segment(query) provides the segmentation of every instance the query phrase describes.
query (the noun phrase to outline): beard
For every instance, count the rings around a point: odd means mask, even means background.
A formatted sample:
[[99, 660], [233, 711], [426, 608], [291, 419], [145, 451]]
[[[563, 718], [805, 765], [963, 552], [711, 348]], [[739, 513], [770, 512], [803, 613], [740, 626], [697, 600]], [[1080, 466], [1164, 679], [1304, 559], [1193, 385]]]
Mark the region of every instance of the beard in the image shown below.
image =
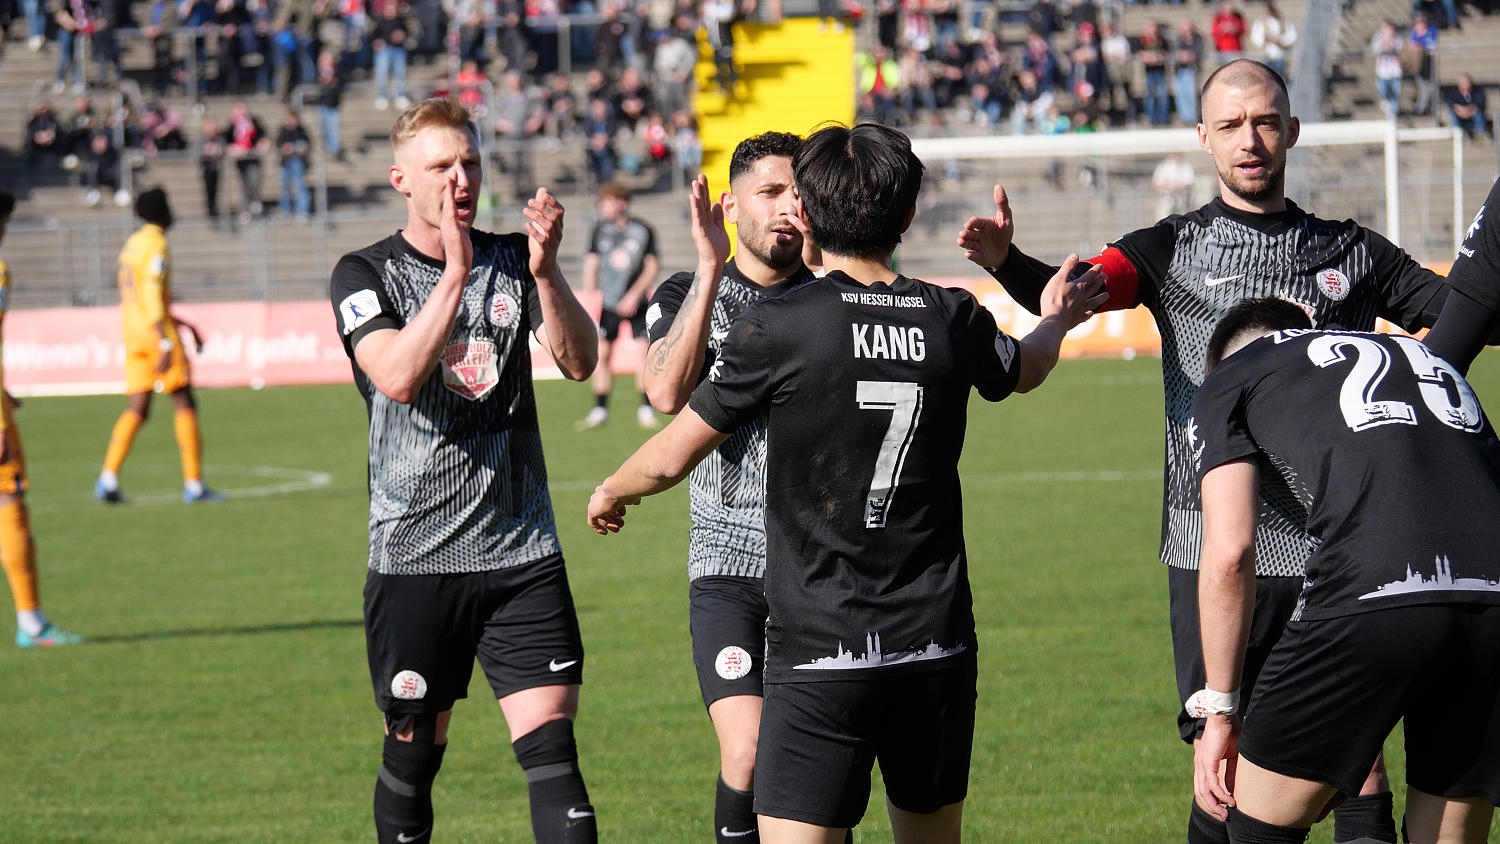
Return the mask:
[[1233, 166], [1220, 169], [1219, 174], [1221, 180], [1236, 197], [1253, 202], [1259, 202], [1274, 198], [1282, 193], [1284, 182], [1284, 163], [1272, 161], [1266, 164], [1264, 173], [1258, 177], [1246, 177]]
[[741, 243], [746, 251], [766, 267], [779, 272], [790, 269], [800, 263], [802, 242], [800, 238], [784, 243], [777, 243], [769, 229], [755, 227], [747, 231], [747, 227], [742, 223], [739, 227], [741, 231], [751, 236], [747, 238], [740, 238]]

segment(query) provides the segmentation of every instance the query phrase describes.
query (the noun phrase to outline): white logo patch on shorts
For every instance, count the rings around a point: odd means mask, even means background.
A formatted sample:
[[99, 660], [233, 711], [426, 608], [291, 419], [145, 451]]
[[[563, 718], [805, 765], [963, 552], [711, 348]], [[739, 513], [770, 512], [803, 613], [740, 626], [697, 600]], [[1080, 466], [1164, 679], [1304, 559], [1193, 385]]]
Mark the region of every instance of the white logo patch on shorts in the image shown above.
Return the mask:
[[1347, 276], [1336, 268], [1330, 268], [1319, 272], [1317, 276], [1318, 287], [1325, 297], [1336, 302], [1344, 300], [1349, 294], [1352, 286]]
[[391, 692], [394, 697], [401, 700], [418, 700], [424, 698], [428, 689], [428, 685], [425, 679], [415, 671], [409, 670], [403, 670], [396, 674], [391, 683]]
[[519, 321], [519, 307], [517, 301], [507, 293], [499, 292], [490, 300], [489, 313], [489, 319], [494, 326], [500, 328], [508, 328], [513, 326]]
[[376, 291], [366, 289], [358, 291], [345, 298], [339, 305], [339, 312], [341, 316], [343, 325], [343, 334], [347, 336], [359, 327], [380, 314], [380, 307]]
[[743, 648], [731, 645], [724, 648], [719, 652], [715, 660], [715, 671], [723, 680], [735, 680], [743, 678], [751, 672], [753, 664], [750, 654]]

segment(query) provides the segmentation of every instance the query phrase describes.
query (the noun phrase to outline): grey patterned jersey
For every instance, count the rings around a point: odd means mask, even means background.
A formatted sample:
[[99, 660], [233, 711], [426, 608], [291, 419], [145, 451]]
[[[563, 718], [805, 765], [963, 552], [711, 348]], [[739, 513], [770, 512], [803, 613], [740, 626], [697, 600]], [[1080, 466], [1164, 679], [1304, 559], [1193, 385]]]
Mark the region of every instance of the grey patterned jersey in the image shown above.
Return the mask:
[[[1127, 235], [1111, 246], [1124, 256], [1133, 272], [1110, 271], [1110, 249], [1099, 260], [1110, 274], [1111, 307], [1145, 306], [1152, 311], [1161, 334], [1166, 433], [1161, 555], [1164, 563], [1186, 569], [1197, 569], [1202, 540], [1201, 507], [1194, 458], [1202, 446], [1189, 421], [1192, 402], [1203, 379], [1204, 356], [1211, 332], [1224, 313], [1243, 298], [1277, 296], [1302, 305], [1317, 326], [1370, 331], [1379, 315], [1410, 330], [1433, 323], [1447, 291], [1442, 278], [1421, 267], [1383, 237], [1350, 221], [1316, 219], [1289, 202], [1286, 212], [1261, 216], [1234, 210], [1217, 199], [1202, 208]], [[1300, 576], [1314, 542], [1305, 531], [1306, 513], [1297, 496], [1271, 473], [1263, 473], [1262, 504], [1257, 539], [1257, 575]]]
[[[766, 436], [764, 417], [740, 427], [689, 474], [690, 524], [688, 567], [690, 581], [706, 576], [764, 577], [766, 546], [764, 519]], [[767, 296], [777, 295], [813, 279], [805, 269], [781, 283], [763, 289], [745, 277], [731, 261], [725, 267], [710, 317], [709, 335], [700, 382], [714, 364], [733, 321], [751, 304]], [[647, 312], [648, 335], [653, 344], [668, 334], [692, 285], [693, 273], [677, 273], [657, 287]]]
[[[430, 574], [486, 571], [525, 564], [560, 553], [538, 427], [527, 337], [542, 320], [535, 284], [529, 270], [525, 235], [495, 235], [473, 232], [474, 261], [453, 330], [434, 371], [409, 405], [399, 403], [377, 390], [356, 363], [353, 372], [369, 412], [370, 568], [384, 574]], [[443, 265], [419, 253], [398, 234], [342, 258], [332, 275], [331, 298], [347, 354], [372, 330], [404, 327], [423, 307], [443, 272]]]

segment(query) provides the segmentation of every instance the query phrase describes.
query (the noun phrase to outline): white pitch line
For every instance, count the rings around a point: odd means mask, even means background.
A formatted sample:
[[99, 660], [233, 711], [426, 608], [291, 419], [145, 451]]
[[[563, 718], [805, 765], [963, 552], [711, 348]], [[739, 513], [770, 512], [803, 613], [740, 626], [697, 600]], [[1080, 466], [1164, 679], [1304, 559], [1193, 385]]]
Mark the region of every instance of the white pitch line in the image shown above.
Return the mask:
[[[220, 488], [211, 484], [209, 488], [228, 499], [261, 498], [314, 490], [331, 486], [332, 475], [326, 472], [289, 468], [265, 466], [240, 467], [222, 466], [205, 466], [205, 474], [210, 478], [248, 474], [252, 477], [270, 479], [285, 479], [279, 483], [269, 483], [255, 486]], [[155, 492], [135, 495], [125, 490], [125, 505], [156, 505], [181, 502], [181, 492], [167, 493]]]

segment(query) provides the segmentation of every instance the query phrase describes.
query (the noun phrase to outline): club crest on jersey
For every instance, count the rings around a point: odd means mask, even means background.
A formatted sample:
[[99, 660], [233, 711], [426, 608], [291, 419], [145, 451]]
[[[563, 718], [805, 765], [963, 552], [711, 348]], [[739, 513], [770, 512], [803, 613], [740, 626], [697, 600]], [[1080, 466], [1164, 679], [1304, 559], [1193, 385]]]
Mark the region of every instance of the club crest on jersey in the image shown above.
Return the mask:
[[491, 324], [498, 328], [509, 328], [515, 325], [519, 319], [519, 307], [517, 301], [507, 293], [498, 291], [489, 303], [489, 317]]
[[1352, 286], [1347, 276], [1335, 267], [1320, 271], [1317, 275], [1317, 284], [1324, 296], [1331, 300], [1336, 302], [1344, 300], [1350, 293]]
[[424, 677], [412, 670], [403, 670], [396, 674], [391, 683], [391, 692], [393, 697], [400, 700], [418, 700], [424, 698], [428, 689], [428, 684]]
[[491, 342], [472, 340], [466, 342], [451, 344], [442, 351], [442, 374], [444, 386], [451, 391], [470, 400], [480, 399], [494, 388], [498, 382], [498, 364], [495, 344]]
[[743, 678], [749, 674], [753, 665], [752, 658], [746, 650], [738, 646], [731, 645], [724, 648], [719, 652], [715, 660], [715, 671], [723, 680], [735, 680]]

